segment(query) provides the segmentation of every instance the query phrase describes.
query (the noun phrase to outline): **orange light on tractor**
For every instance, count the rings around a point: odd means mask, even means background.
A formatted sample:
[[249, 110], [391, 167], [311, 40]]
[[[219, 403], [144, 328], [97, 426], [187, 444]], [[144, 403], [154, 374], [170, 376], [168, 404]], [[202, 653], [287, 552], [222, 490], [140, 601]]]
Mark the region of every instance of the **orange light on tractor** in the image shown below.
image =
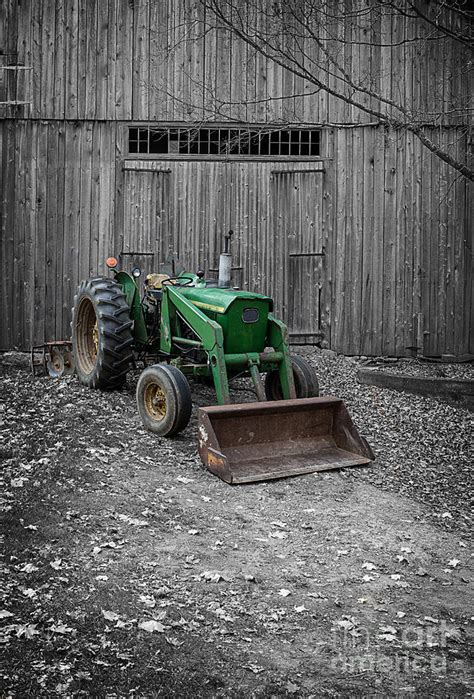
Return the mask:
[[106, 266], [111, 269], [113, 269], [117, 267], [118, 265], [118, 260], [114, 257], [108, 257], [106, 260]]

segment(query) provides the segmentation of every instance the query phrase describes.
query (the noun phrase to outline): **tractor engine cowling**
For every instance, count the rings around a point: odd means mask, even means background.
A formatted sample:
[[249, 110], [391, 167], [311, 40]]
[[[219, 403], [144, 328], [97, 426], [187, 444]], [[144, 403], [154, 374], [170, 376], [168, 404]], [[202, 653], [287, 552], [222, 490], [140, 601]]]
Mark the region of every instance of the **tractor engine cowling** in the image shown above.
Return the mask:
[[268, 316], [272, 309], [273, 303], [271, 298], [260, 294], [254, 294], [249, 292], [215, 288], [195, 287], [182, 287], [179, 292], [184, 296], [211, 319], [222, 326], [224, 338], [224, 350], [226, 354], [232, 354], [256, 352], [263, 352], [265, 348], [265, 342], [267, 330]]

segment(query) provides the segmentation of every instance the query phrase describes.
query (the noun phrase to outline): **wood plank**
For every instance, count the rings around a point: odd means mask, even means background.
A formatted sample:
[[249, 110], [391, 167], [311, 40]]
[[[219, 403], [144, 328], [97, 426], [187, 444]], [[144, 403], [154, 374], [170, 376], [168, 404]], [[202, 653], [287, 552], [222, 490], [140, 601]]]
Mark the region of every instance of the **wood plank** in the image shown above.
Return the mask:
[[99, 127], [99, 152], [100, 156], [99, 165], [99, 200], [98, 221], [98, 274], [107, 275], [105, 260], [111, 253], [110, 249], [114, 243], [113, 226], [114, 194], [114, 186], [115, 180], [113, 167], [116, 136], [115, 124], [101, 123]]
[[48, 157], [47, 148], [49, 127], [45, 124], [36, 125], [38, 130], [33, 129], [32, 137], [33, 149], [33, 158], [32, 167], [34, 167], [32, 201], [31, 211], [34, 216], [34, 225], [31, 229], [31, 240], [33, 248], [34, 272], [34, 308], [31, 317], [31, 329], [30, 333], [31, 339], [34, 343], [40, 343], [45, 341], [46, 324], [46, 239], [47, 217], [47, 169]]
[[37, 4], [43, 4], [41, 47], [41, 101], [40, 108], [42, 117], [55, 117], [54, 102], [51, 98], [54, 88], [55, 76], [54, 72], [55, 66], [55, 22], [56, 12], [55, 3], [47, 2]]
[[[115, 113], [116, 119], [130, 120], [132, 116], [132, 85], [133, 63], [133, 11], [131, 3], [115, 0], [116, 10], [115, 45]], [[162, 26], [159, 22], [150, 24], [150, 30], [153, 35]], [[152, 3], [152, 10], [164, 6], [164, 2]], [[110, 36], [113, 36], [113, 28], [110, 26]], [[152, 54], [153, 59], [154, 53], [151, 48]]]
[[397, 356], [403, 356], [406, 352], [405, 348], [409, 345], [408, 334], [409, 321], [411, 314], [408, 300], [405, 295], [405, 277], [409, 275], [412, 265], [411, 261], [406, 265], [407, 230], [406, 225], [406, 203], [404, 197], [404, 185], [409, 173], [406, 163], [406, 133], [399, 133], [396, 144], [396, 151], [395, 198], [396, 213], [394, 230], [395, 240], [395, 264], [394, 273], [395, 293], [394, 297], [395, 313], [394, 344], [392, 352]]
[[98, 113], [97, 109], [98, 77], [98, 43], [99, 3], [86, 3], [86, 22], [87, 24], [84, 73], [86, 90], [85, 94], [84, 111], [84, 118], [89, 119], [94, 119]]
[[113, 108], [110, 107], [110, 103], [114, 101], [114, 85], [111, 85], [112, 90], [109, 90], [109, 83], [111, 76], [108, 71], [112, 68], [109, 64], [109, 7], [115, 0], [103, 0], [97, 3], [97, 39], [96, 62], [96, 102], [95, 119], [104, 119], [111, 118], [111, 112]]
[[148, 112], [149, 74], [148, 67], [149, 45], [149, 11], [150, 3], [146, 0], [137, 0], [134, 4], [134, 18], [133, 69], [133, 96], [132, 119], [139, 120], [149, 120]]
[[67, 126], [66, 136], [65, 165], [66, 163], [64, 202], [64, 237], [63, 260], [63, 289], [61, 330], [64, 334], [69, 324], [74, 295], [78, 286], [77, 263], [79, 251], [79, 217], [80, 195], [80, 168], [70, 168], [69, 163], [80, 163], [81, 127], [76, 123]]
[[397, 226], [397, 194], [396, 190], [397, 178], [397, 136], [394, 130], [387, 131], [385, 157], [384, 187], [385, 191], [384, 218], [383, 257], [384, 262], [383, 279], [383, 339], [382, 350], [385, 355], [393, 354], [395, 345], [395, 305], [397, 262], [396, 232]]
[[54, 81], [52, 94], [52, 98], [54, 106], [54, 114], [56, 118], [61, 119], [65, 117], [65, 94], [66, 72], [65, 43], [66, 30], [65, 3], [55, 3], [55, 23], [54, 46]]
[[165, 120], [171, 117], [168, 108], [169, 97], [167, 80], [168, 66], [169, 62], [166, 49], [168, 42], [168, 2], [159, 2], [150, 4], [150, 11], [149, 40], [150, 44], [149, 55], [150, 92], [149, 105], [149, 120]]
[[[87, 101], [88, 79], [87, 69], [88, 69], [89, 50], [88, 43], [90, 41], [89, 30], [89, 26], [91, 19], [91, 15], [94, 16], [94, 9], [90, 3], [80, 3], [78, 10], [78, 31], [77, 64], [77, 90], [78, 116], [82, 119], [87, 118]], [[93, 36], [96, 36], [94, 31]]]
[[[21, 199], [15, 196], [18, 191], [24, 194], [28, 186], [28, 179], [36, 176], [36, 163], [32, 164], [32, 146], [34, 142], [31, 136], [35, 129], [31, 129], [26, 122], [18, 122], [15, 131], [16, 150], [15, 165], [13, 173], [14, 185], [13, 195], [10, 201], [10, 205], [14, 214], [13, 232], [14, 244], [11, 268], [7, 272], [7, 276], [12, 282], [13, 289], [12, 302], [12, 339], [16, 347], [21, 348], [28, 347], [31, 339], [31, 326], [34, 313], [28, 313], [25, 318], [23, 310], [25, 305], [29, 306], [35, 285], [31, 275], [35, 266], [31, 263], [34, 258], [35, 242], [34, 238], [35, 228], [30, 226], [30, 220], [26, 220], [27, 216], [25, 209], [21, 204]], [[29, 205], [36, 207], [36, 197]], [[31, 234], [32, 240], [28, 240]]]
[[70, 169], [69, 163], [66, 163], [66, 133], [68, 129], [67, 125], [63, 123], [57, 124], [58, 138], [56, 163], [57, 173], [56, 193], [57, 225], [55, 240], [56, 248], [56, 277], [55, 294], [56, 300], [54, 318], [55, 316], [55, 327], [54, 338], [69, 337], [71, 329], [63, 327], [63, 309], [64, 289], [63, 285], [64, 273], [64, 260], [68, 258], [65, 254], [65, 244], [67, 237], [65, 214], [66, 171]]
[[45, 317], [44, 337], [48, 340], [61, 339], [67, 339], [69, 333], [56, 337], [56, 322], [57, 288], [61, 282], [61, 275], [58, 269], [58, 248], [60, 244], [58, 232], [61, 228], [61, 221], [58, 221], [58, 198], [57, 194], [58, 180], [58, 157], [59, 125], [56, 121], [48, 124], [45, 138], [47, 145], [47, 156], [46, 191], [45, 206], [46, 210], [45, 223], [45, 256], [41, 263], [45, 278], [45, 299], [44, 303]]
[[375, 134], [374, 128], [370, 127], [363, 130], [363, 146], [364, 182], [362, 200], [362, 228], [361, 232], [362, 244], [361, 293], [361, 304], [360, 351], [362, 355], [370, 355], [375, 341], [375, 331], [377, 320], [374, 307], [375, 295], [375, 277], [373, 267], [374, 254], [376, 254], [376, 237], [379, 233], [374, 227], [374, 194], [376, 187], [374, 174]]
[[41, 117], [41, 77], [42, 55], [42, 44], [41, 40], [42, 34], [42, 14], [43, 4], [39, 2], [33, 4], [32, 8], [31, 23], [31, 57], [33, 69], [32, 88], [31, 96], [32, 102], [31, 116], [35, 117]]
[[0, 349], [13, 348], [13, 330], [12, 323], [13, 301], [13, 286], [11, 282], [11, 267], [13, 259], [14, 243], [14, 213], [13, 200], [15, 189], [14, 183], [15, 161], [15, 122], [3, 120], [0, 123], [0, 129], [2, 133], [0, 207], [1, 216], [0, 231], [0, 277], [2, 321], [0, 325]]
[[107, 17], [103, 17], [106, 22], [106, 29], [104, 38], [107, 42], [107, 62], [106, 66], [107, 76], [107, 95], [105, 109], [107, 119], [113, 120], [117, 118], [116, 111], [116, 82], [118, 69], [117, 60], [117, 40], [116, 27], [118, 18], [117, 15], [117, 7], [116, 0], [108, 0], [108, 8]]
[[78, 96], [78, 36], [79, 20], [78, 5], [76, 0], [64, 0], [66, 9], [66, 28], [65, 47], [66, 69], [66, 79], [65, 88], [66, 92], [65, 107], [66, 118], [73, 119], [77, 119], [79, 115]]
[[92, 226], [92, 219], [91, 176], [93, 161], [93, 123], [87, 122], [82, 125], [80, 140], [80, 166], [79, 170], [80, 184], [80, 198], [78, 204], [78, 264], [76, 278], [78, 282], [93, 276], [93, 269], [91, 265], [90, 254]]

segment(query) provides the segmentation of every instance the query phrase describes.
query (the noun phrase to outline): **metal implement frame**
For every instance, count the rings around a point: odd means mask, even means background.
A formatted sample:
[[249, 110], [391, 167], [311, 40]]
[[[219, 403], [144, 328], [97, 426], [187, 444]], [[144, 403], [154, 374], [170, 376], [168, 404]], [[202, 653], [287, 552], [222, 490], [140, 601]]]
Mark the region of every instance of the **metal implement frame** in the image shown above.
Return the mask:
[[59, 348], [57, 349], [72, 351], [72, 342], [68, 340], [55, 340], [32, 346], [30, 352], [30, 367], [34, 377], [38, 376], [37, 367], [41, 367], [44, 369], [51, 358], [51, 353], [54, 348]]

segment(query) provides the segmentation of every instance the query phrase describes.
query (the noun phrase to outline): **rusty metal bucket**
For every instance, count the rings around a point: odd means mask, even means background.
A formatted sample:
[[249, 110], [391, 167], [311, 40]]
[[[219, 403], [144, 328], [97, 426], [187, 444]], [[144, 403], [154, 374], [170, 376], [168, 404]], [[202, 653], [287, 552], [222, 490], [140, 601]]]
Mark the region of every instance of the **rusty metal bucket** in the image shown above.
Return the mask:
[[203, 464], [212, 472], [228, 483], [235, 484], [273, 479], [369, 463], [375, 458], [373, 452], [364, 438], [359, 435], [342, 400], [331, 396], [326, 397], [205, 407], [199, 409], [199, 451]]

